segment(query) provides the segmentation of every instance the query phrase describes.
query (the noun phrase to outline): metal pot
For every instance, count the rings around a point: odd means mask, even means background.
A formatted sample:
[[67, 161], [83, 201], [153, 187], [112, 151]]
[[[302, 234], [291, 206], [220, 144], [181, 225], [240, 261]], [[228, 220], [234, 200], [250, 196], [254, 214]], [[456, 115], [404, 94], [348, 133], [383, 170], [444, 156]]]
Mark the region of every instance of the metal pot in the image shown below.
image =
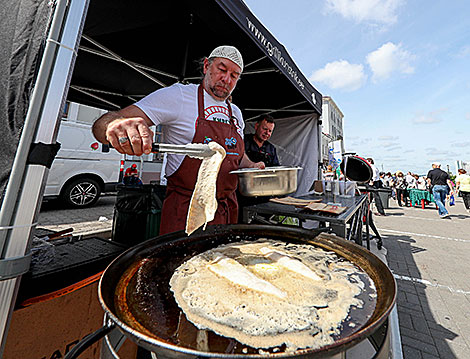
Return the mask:
[[295, 192], [297, 189], [297, 171], [303, 168], [297, 167], [276, 166], [278, 167], [268, 167], [264, 169], [247, 168], [236, 170], [229, 173], [233, 174], [237, 174], [239, 178], [239, 191], [242, 195], [247, 197], [283, 195]]
[[[99, 300], [105, 312], [110, 319], [111, 325], [100, 330], [98, 336], [90, 344], [106, 334], [116, 326], [122, 333], [140, 346], [156, 353], [159, 358], [191, 359], [200, 358], [319, 358], [330, 357], [359, 343], [375, 333], [386, 320], [395, 302], [396, 292], [395, 280], [386, 265], [374, 255], [362, 247], [332, 235], [324, 234], [317, 236], [320, 232], [296, 228], [260, 225], [215, 225], [209, 227], [204, 231], [199, 231], [188, 237], [183, 231], [171, 233], [145, 242], [126, 251], [112, 262], [102, 275], [99, 286]], [[246, 240], [256, 240], [260, 238], [269, 238], [292, 243], [311, 244], [333, 252], [361, 267], [373, 281], [377, 290], [377, 301], [372, 315], [362, 327], [358, 327], [353, 333], [319, 349], [305, 349], [287, 353], [263, 354], [228, 354], [223, 352], [206, 352], [178, 345], [172, 339], [150, 331], [144, 320], [137, 319], [138, 315], [133, 310], [133, 302], [138, 296], [135, 291], [135, 278], [139, 277], [139, 287], [153, 292], [160, 299], [157, 310], [157, 317], [145, 318], [164, 326], [173, 321], [178, 320], [179, 310], [168, 287], [168, 281], [177, 267], [186, 260], [198, 254], [221, 244]], [[74, 347], [66, 358], [73, 358], [81, 352]], [[149, 272], [139, 270], [150, 261], [154, 261]], [[75, 348], [77, 353], [71, 354]], [[122, 308], [129, 308], [123, 312]]]

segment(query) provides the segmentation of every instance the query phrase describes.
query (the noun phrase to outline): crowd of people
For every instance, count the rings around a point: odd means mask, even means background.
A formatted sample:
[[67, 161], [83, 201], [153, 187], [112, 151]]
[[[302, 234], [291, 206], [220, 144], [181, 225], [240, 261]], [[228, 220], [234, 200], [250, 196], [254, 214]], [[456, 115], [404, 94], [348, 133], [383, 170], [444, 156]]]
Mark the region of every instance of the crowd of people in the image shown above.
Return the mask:
[[[410, 171], [405, 174], [403, 171], [389, 172], [381, 172], [375, 167], [373, 158], [366, 158], [372, 170], [372, 177], [370, 182], [366, 186], [371, 192], [377, 211], [376, 215], [382, 216], [386, 215], [383, 206], [382, 201], [377, 192], [372, 190], [381, 188], [390, 189], [392, 197], [400, 207], [411, 205], [409, 196], [410, 190], [415, 189], [427, 191], [432, 195], [438, 209], [439, 216], [446, 219], [450, 214], [446, 208], [446, 203], [452, 205], [455, 200], [455, 196], [461, 196], [465, 207], [468, 213], [470, 213], [470, 176], [465, 169], [458, 169], [458, 175], [451, 179], [450, 174], [440, 169], [440, 163], [436, 162], [432, 163], [432, 169], [425, 175], [419, 175]], [[337, 175], [332, 166], [328, 166], [323, 173], [323, 179], [328, 180], [337, 179]]]
[[470, 214], [470, 178], [465, 169], [459, 169], [458, 174], [453, 181], [448, 173], [440, 169], [441, 164], [434, 162], [431, 169], [426, 176], [417, 174], [410, 172], [405, 173], [399, 170], [395, 173], [387, 172], [380, 172], [379, 175], [381, 183], [380, 186], [384, 188], [390, 188], [392, 192], [392, 196], [397, 202], [399, 206], [409, 206], [409, 199], [408, 195], [410, 189], [416, 189], [428, 191], [433, 195], [436, 204], [438, 208], [439, 215], [442, 219], [448, 217], [449, 213], [445, 207], [446, 201], [451, 203], [451, 199], [454, 195], [462, 196], [466, 211]]

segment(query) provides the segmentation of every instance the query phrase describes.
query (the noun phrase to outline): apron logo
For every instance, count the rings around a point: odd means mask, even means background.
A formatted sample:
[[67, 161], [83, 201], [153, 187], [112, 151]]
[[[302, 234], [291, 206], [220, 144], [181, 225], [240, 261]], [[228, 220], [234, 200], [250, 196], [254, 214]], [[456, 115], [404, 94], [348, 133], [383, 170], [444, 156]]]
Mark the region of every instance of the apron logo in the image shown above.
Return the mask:
[[229, 138], [225, 138], [225, 145], [230, 149], [235, 147], [237, 142], [237, 140], [233, 137]]
[[213, 139], [209, 137], [205, 136], [204, 142], [202, 143], [207, 144], [208, 144], [208, 143], [213, 141]]
[[[233, 149], [235, 148], [237, 143], [237, 139], [233, 137], [229, 138], [225, 138], [225, 144], [228, 150], [229, 149]], [[226, 154], [229, 155], [234, 155], [238, 156], [240, 154], [236, 152], [231, 152], [227, 151]]]

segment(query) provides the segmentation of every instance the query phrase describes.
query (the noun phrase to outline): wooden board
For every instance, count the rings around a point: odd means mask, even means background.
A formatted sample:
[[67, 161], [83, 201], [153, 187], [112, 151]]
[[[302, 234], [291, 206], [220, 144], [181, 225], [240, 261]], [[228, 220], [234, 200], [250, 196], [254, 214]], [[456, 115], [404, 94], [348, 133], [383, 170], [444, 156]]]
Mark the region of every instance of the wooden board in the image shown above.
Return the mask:
[[305, 208], [313, 211], [317, 211], [330, 213], [338, 215], [345, 211], [348, 208], [335, 205], [330, 205], [322, 203], [312, 203], [306, 206], [305, 207]]
[[312, 200], [300, 199], [288, 196], [289, 197], [279, 198], [271, 198], [270, 201], [276, 203], [284, 204], [288, 205], [292, 205], [300, 207], [304, 207], [312, 203], [317, 203], [323, 201], [320, 199]]

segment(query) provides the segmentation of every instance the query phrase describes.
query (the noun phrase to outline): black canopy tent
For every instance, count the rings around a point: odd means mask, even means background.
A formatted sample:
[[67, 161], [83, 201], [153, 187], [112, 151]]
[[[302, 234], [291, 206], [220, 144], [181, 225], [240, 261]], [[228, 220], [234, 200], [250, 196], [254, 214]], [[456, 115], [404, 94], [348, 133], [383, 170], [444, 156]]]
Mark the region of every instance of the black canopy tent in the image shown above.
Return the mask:
[[246, 121], [263, 113], [273, 113], [277, 118], [310, 113], [321, 114], [321, 96], [301, 73], [285, 49], [269, 32], [240, 0], [233, 1], [211, 0], [168, 2], [148, 0], [133, 2], [118, 0], [113, 2], [91, 1], [89, 7], [68, 96], [69, 100], [107, 109], [114, 109], [128, 105], [157, 89], [178, 82], [198, 82], [201, 75], [199, 61], [210, 53], [215, 46], [226, 44], [235, 46], [241, 51], [245, 65], [244, 73], [233, 94], [233, 101], [241, 108]]
[[54, 144], [65, 99], [110, 110], [126, 106], [158, 88], [170, 85], [177, 81], [196, 82], [200, 79], [198, 60], [208, 55], [215, 46], [226, 44], [238, 47], [244, 58], [245, 70], [233, 96], [247, 121], [266, 112], [278, 118], [300, 117], [311, 119], [313, 126], [317, 126], [322, 104], [321, 94], [312, 87], [297, 67], [284, 48], [254, 16], [241, 0], [210, 0], [167, 2], [149, 0], [131, 1], [123, 0], [103, 1], [69, 0], [45, 1], [20, 0], [3, 11], [0, 74], [1, 81], [0, 92], [0, 124], [4, 130], [0, 140], [3, 149], [0, 153], [0, 284], [0, 296], [4, 299], [0, 306], [0, 341], [3, 345], [21, 274], [28, 268], [30, 257], [24, 255], [29, 248], [42, 197], [48, 164], [46, 147]]

